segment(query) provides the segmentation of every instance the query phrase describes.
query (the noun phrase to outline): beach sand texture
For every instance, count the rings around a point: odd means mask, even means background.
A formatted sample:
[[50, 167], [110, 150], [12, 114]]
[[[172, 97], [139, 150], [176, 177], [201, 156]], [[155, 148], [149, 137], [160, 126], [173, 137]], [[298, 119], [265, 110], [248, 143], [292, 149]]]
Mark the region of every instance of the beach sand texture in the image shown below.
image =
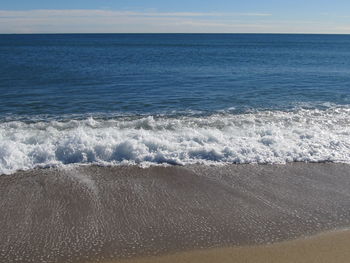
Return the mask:
[[[104, 262], [187, 251], [198, 250], [197, 255], [202, 257], [225, 256], [235, 252], [253, 254], [251, 248], [256, 248], [257, 258], [269, 257], [271, 249], [263, 250], [266, 244], [306, 237], [325, 231], [347, 228], [350, 224], [350, 165], [325, 163], [319, 164], [294, 163], [285, 165], [230, 165], [213, 167], [200, 165], [181, 167], [153, 167], [144, 169], [131, 166], [109, 167], [85, 166], [60, 169], [38, 169], [0, 177], [0, 262]], [[347, 234], [344, 240], [335, 236], [340, 248], [349, 245]], [[243, 248], [208, 250], [206, 248], [244, 246]], [[282, 254], [284, 243], [275, 245]], [[191, 254], [175, 254], [169, 257], [181, 257]], [[289, 251], [299, 251], [290, 244]], [[339, 258], [346, 254], [338, 253]]]
[[241, 247], [221, 248], [181, 252], [163, 256], [139, 258], [127, 260], [122, 260], [106, 262], [104, 263], [182, 263], [210, 263], [214, 262], [227, 263], [300, 263], [345, 263], [349, 262], [350, 256], [350, 231], [341, 231], [337, 232], [325, 233], [317, 236], [267, 245]]

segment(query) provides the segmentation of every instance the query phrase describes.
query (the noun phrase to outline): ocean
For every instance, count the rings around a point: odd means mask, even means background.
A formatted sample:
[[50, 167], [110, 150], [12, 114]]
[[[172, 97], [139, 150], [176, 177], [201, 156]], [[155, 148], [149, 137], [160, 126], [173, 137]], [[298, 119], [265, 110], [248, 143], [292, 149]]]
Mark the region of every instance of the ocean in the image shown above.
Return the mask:
[[152, 165], [176, 165], [197, 164], [216, 165], [234, 163], [258, 163], [269, 164], [295, 162], [331, 162], [350, 163], [350, 35], [241, 34], [43, 34], [39, 35], [0, 35], [0, 175], [41, 167], [57, 167], [80, 164], [121, 165], [135, 164], [144, 167]]

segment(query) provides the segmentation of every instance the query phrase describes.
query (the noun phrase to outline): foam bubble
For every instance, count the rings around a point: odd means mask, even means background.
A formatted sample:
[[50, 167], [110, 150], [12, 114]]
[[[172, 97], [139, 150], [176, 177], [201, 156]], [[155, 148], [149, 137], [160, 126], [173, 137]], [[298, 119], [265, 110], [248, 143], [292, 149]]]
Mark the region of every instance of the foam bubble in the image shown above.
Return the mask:
[[89, 118], [82, 120], [58, 121], [28, 123], [19, 121], [4, 122], [0, 124], [0, 173], [9, 174], [19, 170], [73, 164], [94, 163], [104, 165], [137, 164], [143, 166], [151, 164], [191, 164], [196, 163], [211, 164], [234, 163], [282, 163], [298, 161], [311, 162], [350, 162], [350, 108], [344, 107], [335, 107], [326, 109], [303, 109], [292, 112], [274, 111], [269, 111], [241, 114], [219, 114], [203, 117], [186, 116], [178, 117], [155, 117], [129, 118], [125, 117], [105, 120]]

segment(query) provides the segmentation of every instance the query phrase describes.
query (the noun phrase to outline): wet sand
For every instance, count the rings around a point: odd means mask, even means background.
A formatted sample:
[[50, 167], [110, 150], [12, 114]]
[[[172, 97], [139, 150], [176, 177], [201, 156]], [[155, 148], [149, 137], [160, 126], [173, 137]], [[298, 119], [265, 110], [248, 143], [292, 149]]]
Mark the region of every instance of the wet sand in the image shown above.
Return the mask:
[[219, 167], [200, 166], [172, 167], [155, 167], [144, 169], [133, 167], [104, 167], [90, 166], [61, 169], [39, 169], [0, 177], [0, 262], [107, 262], [113, 260], [157, 255], [217, 247], [242, 246], [251, 247], [284, 241], [316, 234], [325, 231], [339, 229], [350, 226], [350, 166], [343, 164], [315, 164], [296, 163], [285, 165], [231, 165]]

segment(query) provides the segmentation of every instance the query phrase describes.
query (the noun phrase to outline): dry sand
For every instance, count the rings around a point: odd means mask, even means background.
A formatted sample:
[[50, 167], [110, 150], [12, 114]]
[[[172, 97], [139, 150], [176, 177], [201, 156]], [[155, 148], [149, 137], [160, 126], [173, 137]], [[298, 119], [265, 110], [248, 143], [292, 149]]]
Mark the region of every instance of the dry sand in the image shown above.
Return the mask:
[[[256, 254], [259, 259], [272, 252], [260, 248], [252, 250], [249, 247], [299, 238], [350, 226], [350, 166], [343, 164], [315, 164], [295, 163], [286, 165], [230, 165], [219, 167], [212, 167], [199, 165], [184, 167], [155, 167], [144, 169], [133, 167], [106, 167], [88, 166], [63, 169], [39, 169], [0, 177], [0, 262], [31, 262], [35, 263], [48, 262], [102, 262], [133, 257], [156, 256], [172, 253], [217, 247], [243, 246], [248, 247], [236, 250], [253, 256], [253, 251], [261, 251], [262, 255]], [[226, 253], [208, 252], [214, 257], [230, 255]], [[205, 250], [195, 253], [206, 256]], [[339, 257], [343, 254], [336, 252]], [[339, 247], [345, 244], [340, 242]]]
[[139, 258], [128, 260], [112, 261], [104, 263], [183, 263], [211, 263], [215, 262], [222, 263], [307, 263], [350, 263], [350, 231], [342, 231], [340, 232], [326, 233], [309, 238], [290, 241], [269, 245], [241, 247], [223, 248], [219, 248], [176, 253], [169, 255], [155, 257]]

